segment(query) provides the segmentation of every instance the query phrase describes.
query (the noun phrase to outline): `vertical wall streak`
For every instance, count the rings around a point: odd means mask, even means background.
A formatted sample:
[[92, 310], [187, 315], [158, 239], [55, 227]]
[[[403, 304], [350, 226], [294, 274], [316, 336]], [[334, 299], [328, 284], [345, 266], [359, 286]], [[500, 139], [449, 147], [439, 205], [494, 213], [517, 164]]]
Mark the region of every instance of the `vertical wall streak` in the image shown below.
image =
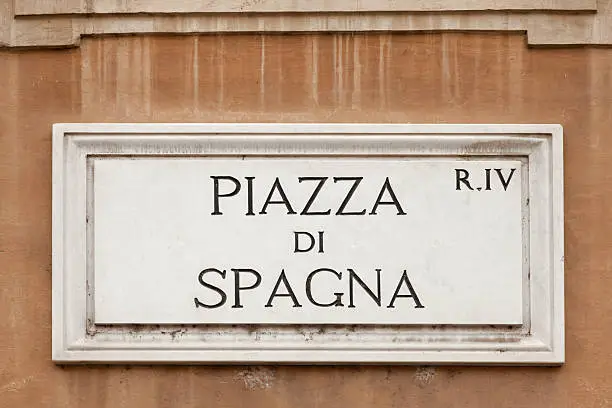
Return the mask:
[[354, 39], [353, 60], [354, 69], [353, 78], [353, 92], [352, 105], [353, 109], [361, 108], [362, 101], [361, 100], [361, 79], [362, 67], [360, 58], [362, 37], [357, 35]]
[[319, 106], [319, 36], [311, 36], [310, 39], [312, 45], [311, 56], [311, 68], [312, 72], [311, 79], [311, 86], [313, 98], [314, 105]]
[[385, 109], [385, 99], [386, 91], [385, 87], [386, 79], [386, 71], [385, 46], [385, 39], [383, 35], [379, 36], [378, 57], [378, 77], [377, 75], [378, 83], [378, 87], [379, 109]]
[[194, 99], [193, 108], [196, 112], [199, 111], [199, 73], [200, 69], [199, 60], [199, 36], [195, 35], [193, 38], [193, 44], [192, 59], [193, 63], [192, 74], [192, 86]]
[[266, 78], [265, 76], [266, 44], [266, 39], [265, 41], [266, 36], [262, 34], [259, 36], [260, 42], [260, 62], [259, 71], [260, 75], [259, 82], [259, 100], [260, 110], [264, 110], [266, 105], [265, 104], [265, 82]]
[[224, 76], [225, 68], [225, 36], [219, 36], [217, 37], [219, 45], [217, 49], [217, 57], [215, 61], [217, 68], [218, 79], [216, 83], [218, 88], [217, 97], [218, 110], [222, 110], [224, 106], [224, 102], [225, 80]]

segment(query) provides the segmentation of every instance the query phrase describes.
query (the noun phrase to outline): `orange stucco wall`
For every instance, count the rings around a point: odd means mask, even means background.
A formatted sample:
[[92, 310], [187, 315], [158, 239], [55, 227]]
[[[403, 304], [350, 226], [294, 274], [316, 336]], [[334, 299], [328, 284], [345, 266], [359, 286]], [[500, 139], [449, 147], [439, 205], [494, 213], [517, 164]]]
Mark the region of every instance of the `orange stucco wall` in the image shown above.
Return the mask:
[[[521, 34], [448, 34], [436, 34], [164, 36], [89, 38], [78, 49], [0, 51], [0, 407], [138, 408], [167, 407], [439, 407], [586, 407], [591, 408], [612, 407], [612, 124], [612, 48], [528, 49]], [[51, 126], [55, 122], [214, 122], [292, 122], [560, 123], [565, 127], [566, 312], [567, 364], [558, 368], [500, 367], [273, 366], [259, 367], [151, 366], [55, 366], [51, 361]]]

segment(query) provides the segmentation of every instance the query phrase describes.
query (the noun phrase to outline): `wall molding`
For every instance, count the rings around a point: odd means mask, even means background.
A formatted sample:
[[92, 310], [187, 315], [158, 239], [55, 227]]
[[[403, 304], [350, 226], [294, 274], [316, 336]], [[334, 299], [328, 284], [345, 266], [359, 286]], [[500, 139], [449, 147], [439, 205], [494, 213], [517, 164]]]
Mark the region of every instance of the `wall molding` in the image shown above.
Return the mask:
[[385, 31], [420, 32], [429, 31], [500, 31], [526, 33], [528, 45], [540, 46], [612, 45], [612, 0], [452, 0], [442, 1], [407, 0], [403, 1], [341, 0], [333, 3], [320, 0], [299, 1], [273, 0], [212, 0], [205, 2], [191, 0], [173, 3], [165, 0], [60, 0], [51, 2], [46, 0], [0, 0], [0, 47], [63, 47], [78, 46], [82, 36], [162, 33], [175, 34], [253, 32], [330, 32]]
[[403, 0], [399, 2], [392, 0], [337, 0], [333, 2], [322, 0], [211, 0], [207, 1], [195, 0], [170, 1], [166, 0], [63, 0], [51, 2], [47, 0], [16, 0], [15, 5], [15, 14], [19, 16], [26, 15], [83, 14], [124, 14], [145, 13], [168, 14], [191, 13], [228, 13], [245, 12], [290, 13], [363, 12], [376, 12], [387, 11], [396, 12], [509, 10], [522, 11], [597, 11], [597, 0], [424, 0]]

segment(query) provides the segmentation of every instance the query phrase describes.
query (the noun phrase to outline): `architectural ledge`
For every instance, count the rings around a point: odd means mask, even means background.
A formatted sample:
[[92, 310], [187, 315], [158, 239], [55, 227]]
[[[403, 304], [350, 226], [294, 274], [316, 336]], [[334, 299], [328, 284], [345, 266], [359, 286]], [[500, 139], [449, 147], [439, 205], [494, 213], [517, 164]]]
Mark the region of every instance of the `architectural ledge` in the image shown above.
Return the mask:
[[510, 31], [527, 33], [528, 44], [537, 46], [612, 45], [612, 0], [407, 0], [400, 2], [392, 0], [339, 0], [332, 2], [321, 0], [210, 0], [206, 2], [191, 0], [172, 2], [164, 0], [59, 0], [0, 0], [0, 47], [59, 47], [78, 46], [81, 36], [94, 35], [148, 34], [160, 33], [177, 34], [251, 32], [318, 32], [397, 31], [407, 32], [440, 31]]

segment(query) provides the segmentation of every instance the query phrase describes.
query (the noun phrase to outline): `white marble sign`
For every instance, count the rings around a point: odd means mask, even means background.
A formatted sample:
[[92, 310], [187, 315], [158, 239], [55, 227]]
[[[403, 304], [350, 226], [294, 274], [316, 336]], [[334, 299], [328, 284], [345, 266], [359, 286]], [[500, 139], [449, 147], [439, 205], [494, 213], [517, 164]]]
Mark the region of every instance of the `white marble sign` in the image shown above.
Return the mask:
[[390, 324], [522, 324], [522, 283], [524, 270], [522, 233], [524, 201], [521, 192], [521, 162], [517, 160], [488, 160], [380, 158], [159, 158], [93, 159], [93, 231], [95, 307], [95, 324], [150, 323]]
[[429, 362], [560, 363], [563, 359], [562, 193], [561, 128], [546, 125], [470, 126], [382, 125], [56, 125], [54, 145], [54, 360], [59, 361], [292, 362]]

